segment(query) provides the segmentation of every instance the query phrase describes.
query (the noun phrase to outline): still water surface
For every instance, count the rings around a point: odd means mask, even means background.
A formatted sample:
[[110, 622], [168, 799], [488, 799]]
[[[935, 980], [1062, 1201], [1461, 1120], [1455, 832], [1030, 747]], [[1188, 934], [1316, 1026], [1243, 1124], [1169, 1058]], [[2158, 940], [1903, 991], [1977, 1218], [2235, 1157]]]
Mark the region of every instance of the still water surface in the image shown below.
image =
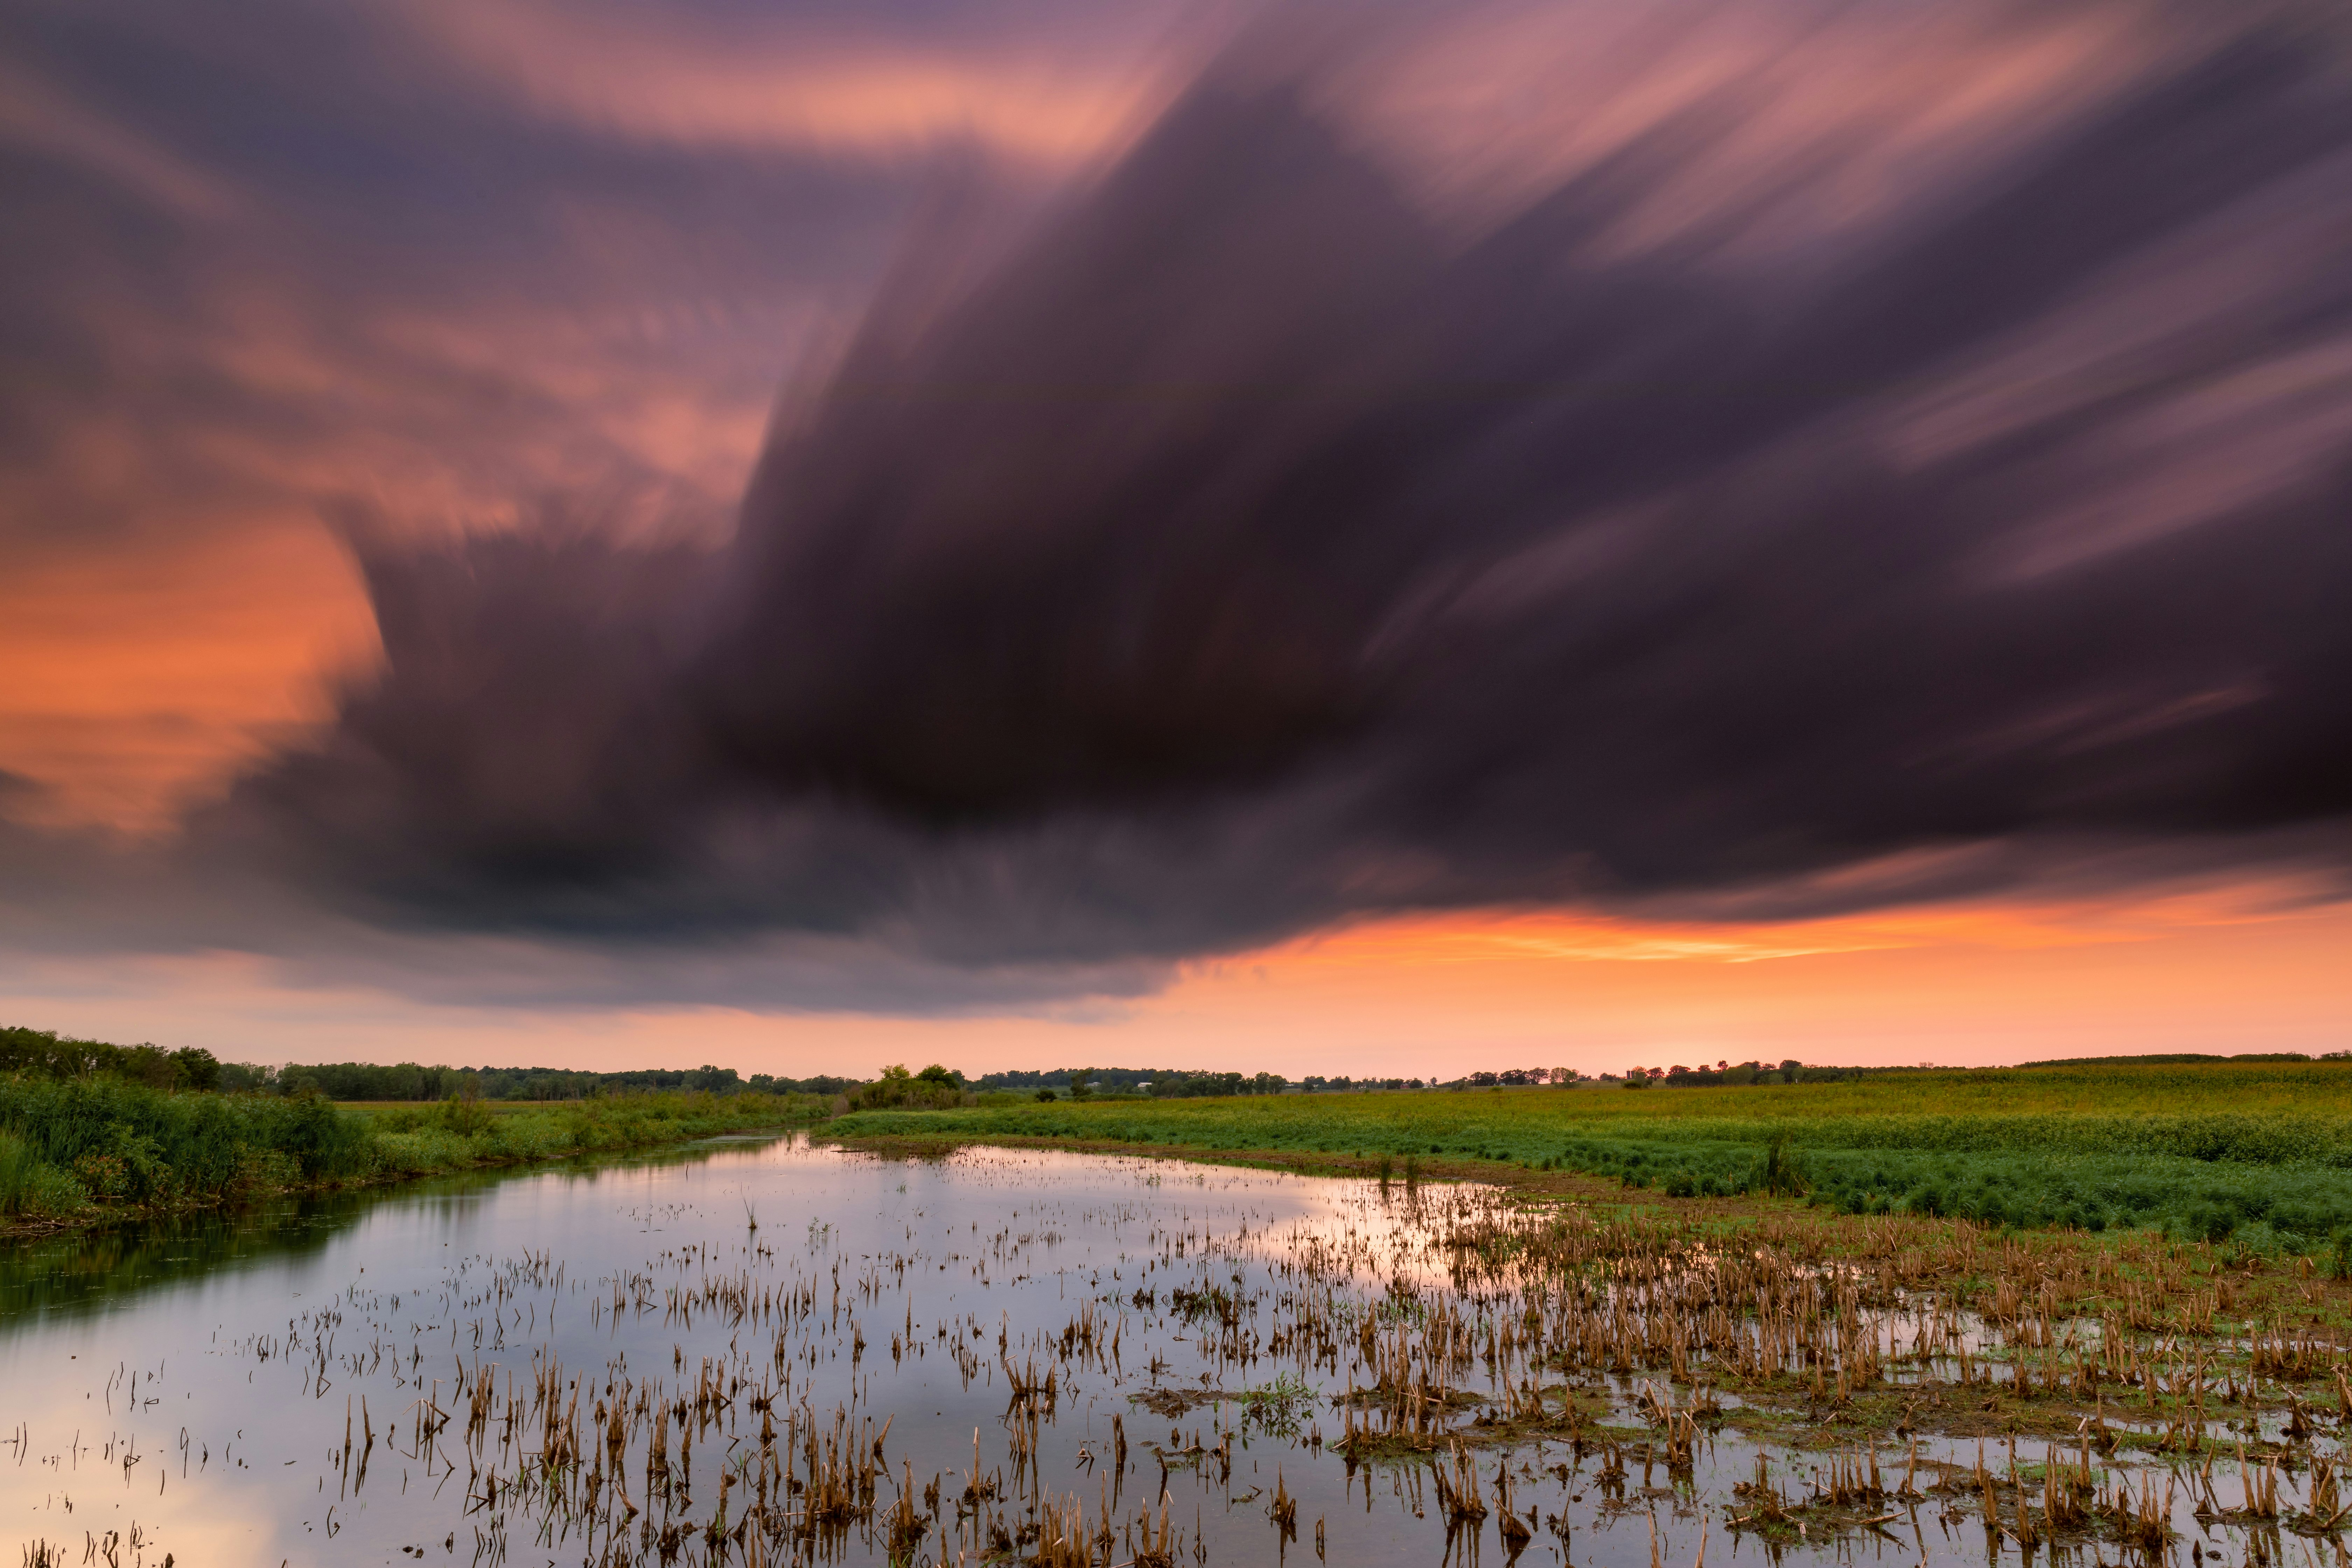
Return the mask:
[[[34, 1560], [141, 1564], [891, 1562], [894, 1512], [901, 1561], [1029, 1560], [1051, 1544], [1051, 1514], [1081, 1508], [1098, 1564], [1131, 1563], [1160, 1543], [1178, 1563], [1539, 1563], [1687, 1568], [1710, 1527], [1717, 1563], [1762, 1555], [1723, 1528], [1735, 1485], [1756, 1477], [1759, 1448], [1727, 1436], [1704, 1442], [1687, 1472], [1598, 1485], [1593, 1458], [1556, 1439], [1470, 1452], [1492, 1502], [1508, 1500], [1532, 1538], [1507, 1538], [1501, 1510], [1450, 1531], [1424, 1461], [1345, 1463], [1337, 1453], [1347, 1361], [1311, 1353], [1444, 1279], [1438, 1210], [1486, 1201], [1473, 1190], [1405, 1198], [1375, 1184], [1082, 1155], [975, 1150], [934, 1162], [886, 1161], [790, 1141], [721, 1141], [663, 1157], [436, 1184], [17, 1247], [0, 1258], [0, 1511]], [[1905, 1564], [1987, 1561], [1988, 1541], [1916, 1502], [1878, 1527], [1796, 1554]], [[779, 1522], [814, 1513], [818, 1473], [862, 1476], [855, 1519], [829, 1527], [743, 1524], [755, 1501]], [[1633, 1409], [1641, 1380], [1594, 1376], [1589, 1385], [1619, 1411]], [[1465, 1423], [1498, 1394], [1472, 1374], [1448, 1418]], [[1777, 1449], [1764, 1458], [1792, 1477], [1820, 1458]]]

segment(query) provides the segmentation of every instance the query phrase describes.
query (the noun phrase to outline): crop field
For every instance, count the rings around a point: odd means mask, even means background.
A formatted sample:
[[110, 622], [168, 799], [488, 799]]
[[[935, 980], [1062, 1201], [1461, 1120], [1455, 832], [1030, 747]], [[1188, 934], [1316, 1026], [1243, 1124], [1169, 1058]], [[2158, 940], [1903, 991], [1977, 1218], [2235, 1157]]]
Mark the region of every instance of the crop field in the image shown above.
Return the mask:
[[2138, 1229], [2271, 1251], [2345, 1255], [2338, 1239], [2352, 1232], [2352, 1063], [2268, 1062], [1902, 1072], [1837, 1083], [1677, 1089], [1540, 1089], [1008, 1104], [957, 1110], [858, 1111], [828, 1123], [828, 1136], [1145, 1146], [1229, 1156], [1260, 1153], [1442, 1163], [1473, 1175], [1559, 1170], [1607, 1177], [1671, 1196], [1727, 1196], [1776, 1189], [1848, 1214], [1906, 1213], [2022, 1228]]

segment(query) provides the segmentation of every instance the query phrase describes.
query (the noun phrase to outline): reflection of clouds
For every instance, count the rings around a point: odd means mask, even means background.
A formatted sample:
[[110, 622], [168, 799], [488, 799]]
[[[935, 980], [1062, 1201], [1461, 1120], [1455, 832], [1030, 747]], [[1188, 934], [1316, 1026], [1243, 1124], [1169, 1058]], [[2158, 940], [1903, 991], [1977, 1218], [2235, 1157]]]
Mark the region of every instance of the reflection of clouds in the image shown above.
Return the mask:
[[[1385, 1192], [1377, 1179], [1312, 1175], [1160, 1159], [971, 1145], [958, 1149], [942, 1162], [957, 1179], [1066, 1203], [1094, 1200], [1095, 1208], [1078, 1213], [1071, 1242], [1102, 1258], [1113, 1246], [1131, 1261], [1151, 1255], [1138, 1248], [1139, 1234], [1158, 1225], [1187, 1237], [1188, 1256], [1165, 1261], [1176, 1274], [1216, 1268], [1221, 1258], [1249, 1260], [1284, 1278], [1304, 1277], [1324, 1286], [1377, 1292], [1393, 1279], [1423, 1289], [1448, 1281], [1447, 1235], [1502, 1214], [1509, 1202], [1504, 1189], [1473, 1182], [1437, 1182], [1406, 1193], [1400, 1156], [1395, 1179]], [[822, 1168], [836, 1160], [864, 1156], [780, 1145], [760, 1156], [763, 1163], [797, 1163]], [[1118, 1215], [1107, 1239], [1097, 1232], [1107, 1211]], [[1141, 1102], [1139, 1114], [1152, 1114], [1152, 1103]], [[1279, 1102], [1295, 1112], [1298, 1100]]]

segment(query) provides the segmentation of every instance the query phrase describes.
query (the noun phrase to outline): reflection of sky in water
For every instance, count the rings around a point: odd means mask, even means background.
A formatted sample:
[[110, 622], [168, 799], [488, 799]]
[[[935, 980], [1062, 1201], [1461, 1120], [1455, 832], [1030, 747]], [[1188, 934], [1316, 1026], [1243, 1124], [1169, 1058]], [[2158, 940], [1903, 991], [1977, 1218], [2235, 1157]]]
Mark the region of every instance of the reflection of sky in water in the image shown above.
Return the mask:
[[[1011, 1479], [1001, 1354], [1058, 1368], [1058, 1414], [1042, 1431], [1036, 1474], [1047, 1490], [1130, 1516], [1164, 1484], [1154, 1445], [1237, 1426], [1229, 1480], [1213, 1467], [1166, 1474], [1171, 1518], [1217, 1562], [1255, 1562], [1278, 1555], [1266, 1508], [1279, 1479], [1298, 1502], [1300, 1554], [1324, 1522], [1326, 1556], [1351, 1563], [1435, 1563], [1447, 1552], [1442, 1517], [1419, 1472], [1377, 1465], [1355, 1471], [1304, 1445], [1311, 1428], [1336, 1438], [1342, 1418], [1322, 1399], [1298, 1404], [1294, 1439], [1242, 1418], [1239, 1403], [1196, 1406], [1171, 1420], [1129, 1402], [1147, 1389], [1264, 1388], [1301, 1370], [1262, 1343], [1305, 1300], [1336, 1288], [1343, 1311], [1401, 1279], [1423, 1289], [1445, 1279], [1443, 1231], [1492, 1201], [1481, 1189], [1381, 1190], [1376, 1184], [1066, 1154], [971, 1151], [940, 1162], [885, 1162], [793, 1142], [517, 1176], [470, 1179], [14, 1249], [0, 1264], [1, 1505], [20, 1532], [82, 1551], [112, 1531], [121, 1563], [354, 1561], [470, 1559], [478, 1545], [459, 1417], [437, 1446], [459, 1470], [406, 1457], [418, 1398], [448, 1407], [460, 1373], [491, 1363], [527, 1390], [537, 1365], [691, 1391], [705, 1360], [782, 1386], [774, 1406], [888, 1420], [891, 1470], [961, 1489], [978, 1431], [982, 1467]], [[1524, 1561], [1648, 1563], [1654, 1515], [1666, 1563], [1691, 1562], [1706, 1516], [1719, 1563], [1759, 1549], [1722, 1532], [1734, 1485], [1755, 1479], [1756, 1447], [1730, 1435], [1701, 1446], [1689, 1485], [1674, 1487], [1662, 1464], [1645, 1489], [1638, 1458], [1622, 1502], [1604, 1499], [1560, 1441], [1523, 1445], [1510, 1456], [1518, 1501], [1568, 1525], [1538, 1533]], [[1842, 1559], [1982, 1561], [1981, 1521], [1937, 1499], [1833, 1549]], [[1261, 1352], [1235, 1364], [1168, 1308], [1171, 1289], [1216, 1285], [1257, 1300], [1244, 1318]], [[693, 1511], [709, 1516], [720, 1467], [742, 1463], [758, 1434], [743, 1388], [733, 1429], [713, 1428], [693, 1444]], [[1118, 1348], [1111, 1366], [1055, 1361], [1045, 1347], [1090, 1307]], [[737, 1321], [712, 1297], [712, 1285], [801, 1290], [811, 1310]], [[519, 1513], [507, 1527], [508, 1562], [570, 1562], [579, 1538], [541, 1543]], [[380, 1436], [361, 1487], [337, 1463], [346, 1426], [363, 1410]], [[1919, 1458], [1975, 1465], [1975, 1444], [1921, 1440]], [[1768, 1455], [1784, 1492], [1824, 1456]], [[1114, 1479], [1108, 1458], [1113, 1415], [1123, 1415], [1131, 1468]], [[847, 1561], [883, 1560], [880, 1540], [851, 1536]], [[2174, 1506], [2183, 1544], [2200, 1539], [2185, 1493]], [[1344, 1370], [1306, 1373], [1322, 1394], [1345, 1387]], [[1608, 1383], [1622, 1404], [1643, 1388], [1639, 1376]], [[1882, 1461], [1899, 1472], [1907, 1450], [1882, 1439]], [[1503, 1558], [1491, 1518], [1483, 1549]]]

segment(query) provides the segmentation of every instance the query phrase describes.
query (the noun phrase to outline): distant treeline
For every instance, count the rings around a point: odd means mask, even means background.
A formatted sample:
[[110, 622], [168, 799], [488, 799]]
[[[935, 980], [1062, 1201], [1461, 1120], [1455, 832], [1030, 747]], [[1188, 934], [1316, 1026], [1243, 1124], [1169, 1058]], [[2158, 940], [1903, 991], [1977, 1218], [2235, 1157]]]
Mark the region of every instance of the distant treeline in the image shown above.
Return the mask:
[[169, 1051], [151, 1044], [124, 1046], [19, 1026], [0, 1026], [0, 1075], [61, 1080], [109, 1076], [156, 1089], [298, 1096], [315, 1091], [333, 1100], [357, 1101], [438, 1101], [456, 1096], [501, 1100], [568, 1100], [625, 1092], [688, 1090], [727, 1095], [743, 1092], [844, 1094], [864, 1080], [828, 1074], [796, 1079], [711, 1066], [602, 1073], [548, 1068], [478, 1068], [344, 1062], [271, 1067], [220, 1062], [210, 1051], [191, 1047]]
[[[900, 1068], [869, 1080], [825, 1074], [797, 1079], [717, 1067], [601, 1072], [540, 1067], [509, 1068], [345, 1062], [267, 1066], [219, 1062], [205, 1049], [115, 1045], [23, 1027], [0, 1028], [0, 1073], [62, 1079], [110, 1075], [154, 1088], [296, 1096], [314, 1092], [340, 1101], [438, 1101], [456, 1097], [511, 1101], [575, 1100], [618, 1093], [670, 1090], [856, 1095], [878, 1103], [898, 1104]], [[968, 1085], [981, 1091], [1020, 1091], [1076, 1099], [1147, 1095], [1157, 1100], [1307, 1093], [1619, 1083], [1631, 1087], [1834, 1081], [1887, 1069], [1812, 1067], [1792, 1061], [1632, 1069], [1593, 1079], [1564, 1067], [1474, 1071], [1453, 1079], [1311, 1075], [1295, 1083], [1278, 1073], [1113, 1067], [1004, 1071], [986, 1074]], [[962, 1074], [934, 1067], [919, 1076], [932, 1083], [927, 1093], [968, 1087]], [[2221, 1060], [2208, 1058], [2159, 1058], [2147, 1060]]]
[[1770, 1083], [1826, 1083], [1859, 1079], [1869, 1073], [1912, 1069], [1811, 1066], [1790, 1058], [1777, 1064], [1752, 1061], [1738, 1064], [1719, 1063], [1712, 1068], [1677, 1065], [1664, 1068], [1628, 1068], [1622, 1080], [1626, 1087], [1640, 1088], [1651, 1083], [1673, 1087], [1746, 1086]]
[[1213, 1072], [1165, 1068], [1085, 1068], [1044, 1070], [1014, 1070], [986, 1074], [972, 1081], [982, 1090], [1054, 1089], [1080, 1100], [1100, 1094], [1121, 1095], [1147, 1094], [1156, 1098], [1186, 1098], [1283, 1093], [1290, 1085], [1284, 1076], [1271, 1073]]
[[1133, 1092], [1142, 1085], [1164, 1078], [1181, 1076], [1176, 1069], [1100, 1068], [1063, 1068], [1047, 1071], [1020, 1070], [988, 1073], [972, 1081], [982, 1089], [1013, 1089], [1046, 1088], [1067, 1089], [1076, 1076], [1085, 1075], [1097, 1091]]
[[[1055, 1091], [1073, 1099], [1087, 1099], [1100, 1095], [1121, 1096], [1147, 1095], [1157, 1100], [1278, 1094], [1289, 1091], [1293, 1084], [1283, 1075], [1262, 1071], [1254, 1074], [1166, 1068], [1088, 1068], [1033, 1071], [1015, 1070], [987, 1074], [972, 1081], [983, 1091], [1018, 1090]], [[1326, 1080], [1310, 1078], [1305, 1087], [1321, 1086]]]
[[2334, 1051], [2315, 1058], [2304, 1053], [2256, 1053], [2228, 1056], [2189, 1053], [2179, 1053], [2139, 1056], [2110, 1056], [2049, 1059], [2015, 1064], [2021, 1068], [2056, 1068], [2064, 1067], [2189, 1065], [2200, 1064], [2328, 1061], [2352, 1060], [2352, 1051]]
[[743, 1078], [735, 1068], [706, 1065], [695, 1068], [644, 1069], [604, 1073], [547, 1068], [468, 1068], [402, 1063], [389, 1066], [346, 1062], [261, 1068], [232, 1065], [223, 1069], [223, 1087], [268, 1093], [298, 1094], [315, 1089], [333, 1100], [354, 1101], [415, 1101], [446, 1100], [453, 1094], [500, 1100], [580, 1100], [604, 1094], [669, 1090], [694, 1090], [727, 1095], [743, 1092], [840, 1094], [856, 1088], [861, 1079], [825, 1075], [796, 1079], [761, 1073]]
[[[894, 1068], [871, 1079], [827, 1074], [794, 1079], [714, 1066], [601, 1072], [540, 1067], [509, 1068], [345, 1062], [267, 1066], [219, 1062], [209, 1050], [97, 1042], [21, 1026], [0, 1026], [0, 1076], [64, 1080], [109, 1076], [163, 1090], [226, 1091], [287, 1097], [316, 1093], [339, 1101], [442, 1101], [453, 1097], [509, 1101], [563, 1101], [648, 1091], [753, 1092], [855, 1097], [861, 1107], [907, 1104], [907, 1095], [948, 1100], [968, 1089], [1083, 1100], [1145, 1096], [1156, 1099], [1525, 1087], [1699, 1087], [1839, 1082], [1919, 1069], [1809, 1065], [1797, 1060], [1639, 1067], [1591, 1078], [1568, 1068], [1480, 1070], [1450, 1079], [1310, 1075], [1295, 1082], [1277, 1073], [1108, 1067], [997, 1071], [969, 1081], [960, 1073], [936, 1066], [916, 1076]], [[2025, 1068], [2311, 1062], [2301, 1053], [2175, 1054], [2067, 1058], [2018, 1064]], [[2330, 1052], [2316, 1060], [2352, 1059], [2352, 1052]]]
[[78, 1079], [104, 1074], [163, 1089], [184, 1089], [208, 1090], [219, 1087], [225, 1068], [210, 1052], [196, 1048], [168, 1050], [152, 1044], [127, 1046], [61, 1037], [54, 1033], [18, 1026], [0, 1026], [0, 1075], [17, 1074], [44, 1079]]

